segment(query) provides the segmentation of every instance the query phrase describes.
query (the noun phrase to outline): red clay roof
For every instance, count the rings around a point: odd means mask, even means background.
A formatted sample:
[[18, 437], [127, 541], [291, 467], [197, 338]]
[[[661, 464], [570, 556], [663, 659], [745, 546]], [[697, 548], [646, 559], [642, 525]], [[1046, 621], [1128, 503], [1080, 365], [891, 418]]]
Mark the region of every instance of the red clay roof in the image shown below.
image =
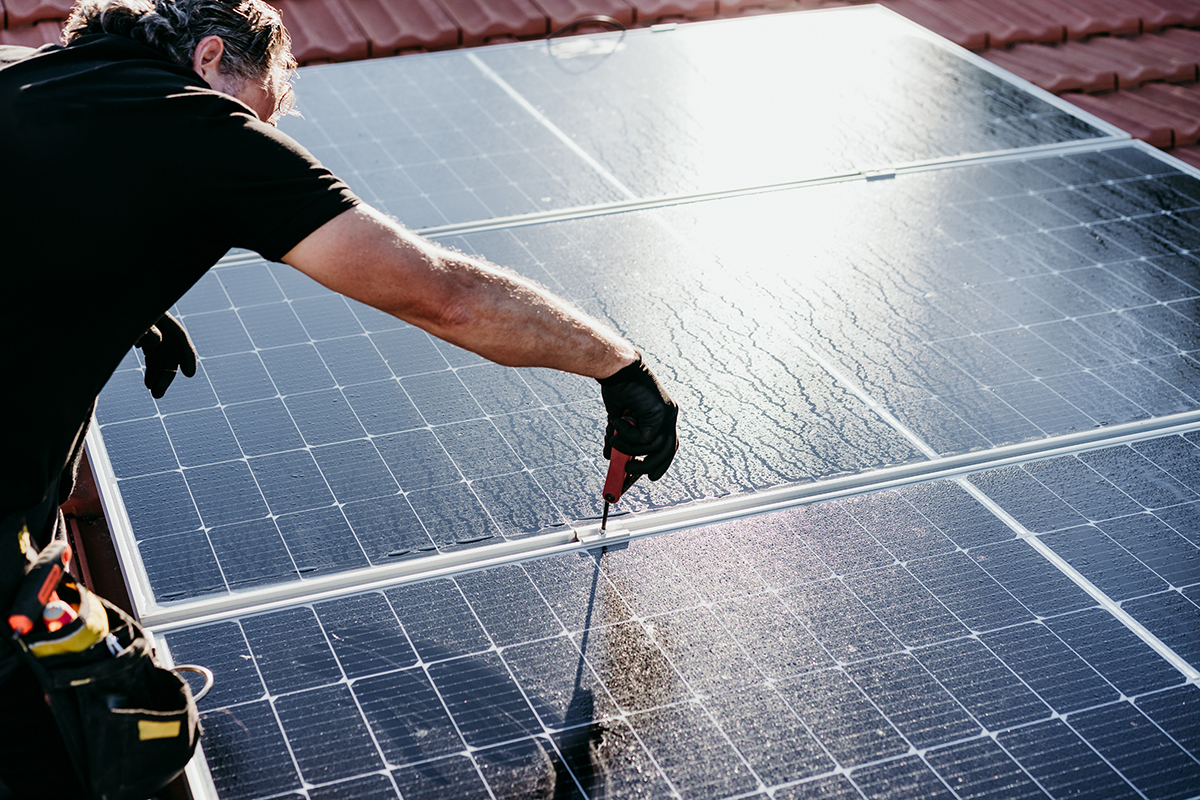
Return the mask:
[[[881, 4], [1146, 141], [1200, 167], [1200, 4], [1199, 0], [877, 0]], [[269, 0], [278, 6], [292, 35], [297, 58], [302, 64], [342, 61], [543, 37], [586, 15], [610, 16], [627, 26], [859, 4], [864, 0]], [[69, 12], [70, 0], [0, 0], [5, 15], [0, 43], [36, 46], [57, 40], [59, 24]]]

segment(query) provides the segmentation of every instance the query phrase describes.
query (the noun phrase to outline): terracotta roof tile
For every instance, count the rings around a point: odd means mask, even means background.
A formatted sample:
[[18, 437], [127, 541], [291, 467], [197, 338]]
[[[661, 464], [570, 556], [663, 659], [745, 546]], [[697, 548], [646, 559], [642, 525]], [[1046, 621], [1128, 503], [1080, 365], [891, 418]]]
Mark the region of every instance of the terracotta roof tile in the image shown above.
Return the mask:
[[1200, 146], [1189, 146], [1187, 147], [1177, 148], [1170, 151], [1171, 155], [1195, 167], [1200, 168]]
[[1121, 3], [1126, 5], [1132, 10], [1137, 10], [1141, 19], [1144, 32], [1152, 32], [1168, 26], [1200, 26], [1200, 4], [1193, 0], [1121, 0]]
[[1079, 91], [1094, 92], [1136, 87], [1149, 81], [1187, 82], [1197, 80], [1200, 61], [1200, 31], [1185, 29], [1171, 29], [1159, 34], [1150, 34], [1130, 38], [1102, 36], [1083, 42], [1070, 42], [1055, 46], [1019, 44], [1010, 48], [983, 51], [985, 58], [1052, 92]]
[[717, 0], [632, 0], [636, 10], [638, 22], [642, 24], [650, 24], [660, 20], [677, 19], [697, 20], [702, 19], [709, 19], [717, 16], [718, 6]]
[[345, 0], [346, 7], [359, 28], [368, 35], [371, 56], [388, 56], [401, 51], [434, 50], [454, 47], [461, 43], [461, 30], [436, 0], [407, 0], [400, 2], [385, 0]]
[[46, 44], [56, 44], [61, 42], [61, 23], [56, 20], [47, 20], [32, 25], [6, 30], [0, 30], [0, 44], [32, 47], [36, 48]]
[[73, 5], [73, 0], [2, 0], [5, 16], [5, 28], [12, 29], [29, 25], [42, 20], [65, 20]]
[[543, 10], [549, 19], [550, 32], [557, 31], [568, 24], [586, 17], [599, 15], [611, 17], [623, 25], [629, 26], [634, 24], [636, 15], [633, 5], [625, 0], [536, 0], [537, 6]]
[[478, 45], [501, 36], [528, 37], [543, 36], [549, 33], [549, 21], [545, 13], [529, 0], [440, 0], [450, 16], [457, 24], [462, 32], [462, 44], [467, 45]]
[[368, 58], [369, 46], [367, 38], [342, 0], [270, 0], [271, 4], [278, 8], [284, 23], [291, 35], [295, 57], [302, 64], [329, 61], [344, 61]]
[[980, 50], [988, 47], [988, 37], [987, 26], [963, 11], [958, 5], [932, 0], [893, 0], [885, 5], [917, 23], [962, 46], [974, 50]]
[[1137, 89], [1095, 95], [1067, 93], [1064, 98], [1103, 119], [1125, 130], [1134, 136], [1160, 148], [1191, 145], [1200, 140], [1200, 85], [1194, 84], [1186, 86], [1161, 83], [1151, 83]]

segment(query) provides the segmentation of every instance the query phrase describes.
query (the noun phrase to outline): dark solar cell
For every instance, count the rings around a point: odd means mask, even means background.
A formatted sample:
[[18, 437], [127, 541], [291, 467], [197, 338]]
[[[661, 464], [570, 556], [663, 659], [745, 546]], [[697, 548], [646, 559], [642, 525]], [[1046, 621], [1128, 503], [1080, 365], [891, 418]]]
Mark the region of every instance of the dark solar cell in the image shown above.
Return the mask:
[[329, 786], [309, 789], [308, 793], [310, 800], [395, 800], [398, 796], [394, 785], [388, 776], [375, 774], [358, 779], [333, 784]]
[[561, 635], [565, 630], [551, 615], [548, 605], [520, 566], [506, 566], [485, 572], [471, 573], [457, 578], [456, 582], [482, 624], [491, 635], [493, 643], [501, 647], [510, 644]]
[[769, 678], [779, 678], [831, 666], [830, 656], [799, 619], [771, 595], [728, 599], [715, 604], [712, 609], [724, 626], [748, 654], [757, 668]]
[[322, 475], [328, 484], [338, 502], [345, 503], [396, 494], [399, 488], [371, 442], [366, 440], [356, 440], [312, 449], [312, 454]]
[[178, 472], [123, 480], [120, 485], [123, 493], [128, 495], [124, 505], [139, 542], [158, 536], [197, 529], [202, 526], [195, 504], [182, 477]]
[[900, 800], [900, 798], [921, 797], [933, 800], [949, 800], [955, 796], [940, 778], [918, 756], [906, 756], [897, 759], [859, 768], [851, 773], [852, 780], [862, 791], [865, 796], [874, 800]]
[[861, 796], [848, 778], [843, 775], [832, 775], [781, 789], [776, 792], [774, 796], [783, 800], [798, 800], [811, 797], [830, 798], [830, 800], [858, 800]]
[[1096, 602], [1071, 579], [1050, 563], [1026, 541], [1014, 540], [974, 549], [969, 553], [975, 562], [1031, 612], [1039, 616], [1049, 616], [1092, 606]]
[[340, 386], [346, 387], [357, 384], [390, 379], [392, 374], [371, 341], [366, 336], [353, 336], [323, 341], [315, 344], [318, 352]]
[[696, 704], [685, 703], [656, 709], [629, 716], [629, 722], [667, 777], [679, 792], [689, 796], [725, 796], [753, 790], [757, 783], [750, 769], [701, 707]]
[[247, 640], [256, 657], [258, 668], [270, 693], [277, 695], [339, 682], [343, 674], [312, 609], [300, 607], [277, 612], [244, 618], [241, 623]]
[[462, 798], [466, 800], [490, 800], [491, 796], [469, 756], [454, 756], [421, 764], [415, 767], [404, 767], [393, 771], [392, 775], [404, 798], [418, 800], [439, 800], [446, 797]]
[[273, 398], [260, 401], [227, 406], [224, 410], [225, 416], [233, 431], [242, 452], [247, 456], [257, 456], [303, 448], [304, 442], [291, 415], [281, 399]]
[[364, 436], [364, 432], [348, 403], [338, 389], [291, 395], [285, 398], [285, 405], [293, 420], [308, 444], [319, 445], [346, 441]]
[[269, 348], [309, 342], [309, 336], [287, 303], [277, 303], [238, 309], [238, 316], [256, 348]]
[[254, 353], [242, 353], [226, 356], [205, 358], [204, 364], [206, 373], [220, 401], [224, 404], [238, 403], [275, 397], [277, 392], [258, 355]]
[[[313, 297], [293, 299], [290, 305], [311, 339], [315, 341], [353, 336], [363, 333], [362, 327], [342, 296], [325, 292]], [[296, 272], [289, 268], [286, 272]]]
[[103, 429], [106, 439], [106, 448], [115, 464], [114, 471], [118, 479], [168, 471], [177, 466], [175, 456], [161, 419], [150, 418], [142, 420], [105, 425]]
[[187, 467], [240, 459], [243, 454], [221, 409], [211, 409], [170, 415], [162, 418], [175, 455], [180, 466]]
[[[251, 587], [285, 582], [298, 579], [296, 565], [273, 520], [264, 518], [247, 522], [209, 528], [207, 534], [225, 580], [231, 590], [243, 590]], [[248, 545], [253, 542], [252, 557], [247, 557]]]
[[[1175, 586], [1183, 586], [1200, 582], [1200, 549], [1151, 515], [1139, 515], [1102, 523], [1100, 527], [1108, 536], [1127, 550], [1143, 564], [1164, 580]], [[1200, 486], [1200, 482], [1194, 482], [1190, 485]]]
[[314, 346], [310, 344], [303, 344], [260, 351], [260, 355], [279, 392], [285, 396], [297, 393], [333, 387], [335, 383], [332, 377]]
[[[123, 369], [114, 373], [107, 382], [96, 406], [96, 419], [101, 425], [154, 416], [157, 412], [157, 408], [150, 394], [146, 389], [143, 382], [143, 373], [138, 369]], [[137, 367], [136, 360], [133, 366]]]
[[1164, 643], [1189, 663], [1200, 663], [1200, 608], [1178, 593], [1167, 592], [1129, 601], [1122, 606], [1130, 615], [1143, 624]]
[[847, 668], [848, 674], [913, 746], [920, 749], [950, 740], [971, 737], [980, 732], [979, 726], [913, 657], [907, 654], [897, 654], [859, 663]]
[[1121, 702], [1067, 716], [1067, 723], [1138, 789], [1147, 796], [1159, 798], [1183, 798], [1192, 796], [1200, 780], [1200, 765], [1171, 741], [1130, 703]]
[[416, 655], [397, 619], [384, 597], [379, 594], [368, 594], [318, 603], [314, 607], [340, 664], [347, 677], [351, 680], [366, 675], [410, 667], [416, 662]]
[[1030, 691], [1027, 685], [1022, 681], [976, 639], [961, 639], [913, 652], [920, 662], [985, 729], [992, 731], [1050, 717], [1051, 709]]
[[757, 682], [763, 678], [745, 652], [725, 629], [710, 609], [701, 607], [657, 616], [647, 623], [653, 636], [672, 663], [694, 691], [703, 694], [713, 694], [725, 688]]
[[1182, 682], [1183, 676], [1166, 662], [1152, 655], [1149, 647], [1105, 611], [1095, 608], [1047, 620], [1046, 625], [1074, 651], [1127, 697], [1176, 685]]
[[575, 643], [564, 636], [505, 647], [501, 656], [530, 701], [543, 726], [549, 729], [577, 728], [576, 735], [585, 735], [579, 728], [598, 720], [611, 720], [620, 714], [619, 707], [581, 655], [579, 645], [586, 651], [591, 636], [604, 634], [590, 632]]
[[266, 700], [202, 714], [201, 721], [205, 731], [204, 754], [218, 794], [223, 798], [241, 800], [275, 794], [302, 786], [294, 767], [289, 750], [271, 704]]
[[839, 764], [848, 767], [873, 761], [902, 753], [909, 749], [904, 740], [844, 672], [836, 668], [778, 682], [774, 686]]
[[1162, 692], [1142, 696], [1135, 701], [1138, 708], [1161, 728], [1181, 747], [1194, 757], [1200, 753], [1200, 729], [1195, 724], [1195, 704], [1200, 698], [1200, 687], [1190, 684]]
[[968, 634], [964, 625], [902, 566], [895, 566], [848, 576], [843, 581], [872, 611], [878, 619], [886, 625], [890, 632], [906, 646], [914, 647]]
[[[316, 688], [278, 698], [274, 705], [301, 775], [308, 783], [323, 783], [366, 773], [383, 766], [381, 757], [348, 686], [339, 685]], [[329, 744], [332, 740], [339, 744], [339, 758], [329, 758]]]
[[1025, 768], [1034, 779], [1054, 797], [1075, 796], [1091, 796], [1111, 798], [1135, 798], [1140, 796], [1119, 774], [1060, 720], [1055, 719], [1000, 734], [997, 738], [998, 743]]
[[899, 493], [956, 544], [964, 549], [988, 543], [1012, 539], [1015, 533], [995, 516], [981, 513], [977, 502], [957, 483], [948, 480], [921, 484], [903, 489]]
[[984, 634], [981, 638], [984, 644], [1011, 669], [1056, 712], [1065, 713], [1118, 699], [1120, 693], [1049, 630], [1039, 623], [1031, 623]]
[[203, 531], [194, 531], [149, 539], [141, 545], [141, 552], [143, 564], [155, 594], [165, 602], [170, 602], [197, 597], [226, 590], [226, 585], [212, 548]]
[[929, 763], [960, 796], [973, 798], [993, 794], [1010, 798], [1043, 798], [1047, 796], [1023, 768], [1010, 758], [994, 740], [985, 737], [930, 751], [925, 756]]
[[252, 351], [253, 346], [235, 311], [226, 310], [208, 313], [187, 315], [181, 319], [189, 334], [199, 355], [203, 358]]
[[966, 553], [956, 553], [908, 563], [908, 570], [964, 624], [974, 631], [991, 630], [1031, 619], [1030, 612], [980, 567]]
[[283, 300], [283, 295], [266, 264], [261, 263], [247, 266], [239, 266], [222, 268], [214, 273], [235, 307], [251, 306]]
[[1168, 588], [1168, 584], [1120, 545], [1094, 526], [1082, 526], [1053, 534], [1044, 535], [1041, 540], [1080, 572], [1085, 577], [1113, 599], [1122, 600]]
[[470, 745], [480, 747], [540, 732], [540, 726], [524, 697], [495, 653], [485, 653], [450, 661], [440, 661], [428, 667], [429, 676], [448, 707], [463, 739]]
[[332, 572], [368, 566], [360, 545], [354, 539], [343, 515], [337, 507], [327, 507], [311, 511], [276, 517], [276, 523], [300, 574], [319, 572]]
[[411, 557], [435, 550], [434, 544], [404, 496], [394, 495], [389, 497], [347, 504], [342, 507], [343, 514], [352, 527], [355, 537], [373, 563], [390, 558]]
[[1134, 501], [1122, 490], [1075, 457], [1065, 457], [1035, 462], [1024, 466], [1025, 470], [1052, 492], [1089, 520], [1095, 521], [1112, 518], [1142, 511], [1142, 505]]
[[259, 519], [268, 515], [268, 509], [259, 490], [247, 461], [241, 460], [190, 469], [186, 473], [187, 487], [205, 525], [211, 527]]
[[834, 765], [806, 727], [772, 687], [756, 684], [710, 698], [706, 704], [713, 717], [760, 778], [769, 785], [790, 781], [827, 771]]
[[463, 742], [427, 675], [421, 669], [404, 669], [355, 680], [350, 687], [388, 764], [403, 766], [463, 751]]
[[901, 650], [902, 645], [856, 596], [837, 579], [807, 584], [780, 592], [780, 599], [806, 626], [833, 657], [840, 662], [850, 662], [860, 658]]
[[428, 661], [487, 650], [492, 644], [454, 582], [447, 580], [439, 580], [387, 590], [386, 594], [422, 659]]

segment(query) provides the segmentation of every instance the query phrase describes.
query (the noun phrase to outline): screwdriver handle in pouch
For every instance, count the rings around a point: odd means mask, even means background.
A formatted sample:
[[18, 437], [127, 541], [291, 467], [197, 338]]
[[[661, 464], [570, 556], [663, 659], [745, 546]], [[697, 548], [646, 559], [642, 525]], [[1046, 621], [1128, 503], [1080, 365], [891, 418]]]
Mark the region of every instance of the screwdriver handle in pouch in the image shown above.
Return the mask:
[[26, 635], [32, 631], [36, 621], [41, 620], [43, 609], [50, 600], [71, 559], [71, 547], [64, 541], [54, 541], [42, 550], [38, 557], [22, 581], [8, 617], [8, 623], [16, 635]]

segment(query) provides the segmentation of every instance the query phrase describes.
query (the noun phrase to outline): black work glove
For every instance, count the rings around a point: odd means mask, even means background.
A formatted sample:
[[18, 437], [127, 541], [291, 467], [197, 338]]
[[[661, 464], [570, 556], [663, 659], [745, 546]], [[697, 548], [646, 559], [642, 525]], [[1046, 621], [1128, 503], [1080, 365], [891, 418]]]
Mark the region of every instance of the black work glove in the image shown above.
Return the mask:
[[144, 383], [155, 399], [162, 398], [180, 368], [187, 377], [194, 377], [197, 366], [197, 358], [194, 346], [187, 332], [181, 324], [168, 313], [164, 313], [150, 329], [137, 340], [136, 346], [142, 349], [146, 364]]
[[655, 482], [665, 473], [672, 461], [678, 448], [677, 424], [678, 406], [644, 363], [639, 352], [637, 361], [609, 377], [599, 380], [608, 418], [605, 436], [604, 457], [610, 459], [613, 448], [632, 457], [625, 468], [629, 475], [645, 474]]

